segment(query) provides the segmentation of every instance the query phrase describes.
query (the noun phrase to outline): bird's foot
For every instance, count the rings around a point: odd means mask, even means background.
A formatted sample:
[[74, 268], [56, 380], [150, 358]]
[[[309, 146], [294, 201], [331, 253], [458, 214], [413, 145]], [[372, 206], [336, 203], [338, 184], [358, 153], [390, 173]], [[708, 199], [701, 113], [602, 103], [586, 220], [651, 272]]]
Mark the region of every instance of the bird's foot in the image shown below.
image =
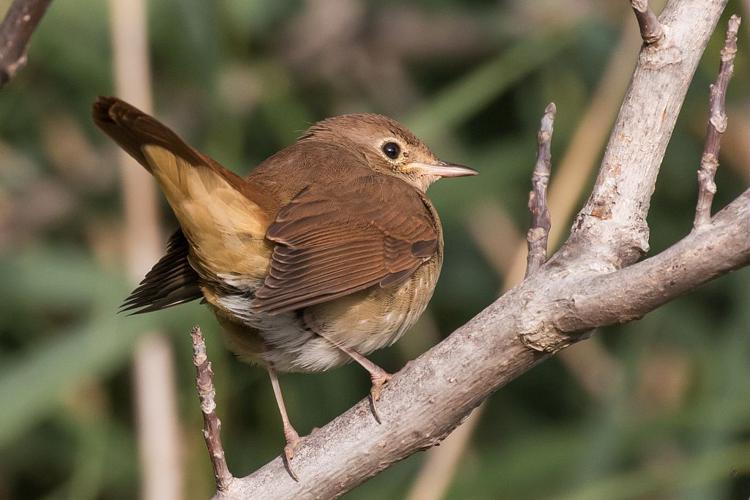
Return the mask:
[[379, 373], [373, 373], [371, 379], [372, 380], [371, 395], [374, 401], [379, 401], [383, 386], [392, 378], [392, 375], [384, 370], [381, 369]]
[[392, 375], [353, 349], [348, 348], [340, 345], [334, 344], [345, 353], [364, 368], [370, 375], [372, 383], [370, 394], [371, 411], [377, 422], [382, 423], [378, 412], [376, 403], [380, 398], [383, 386], [392, 378]]
[[293, 428], [289, 428], [284, 431], [286, 442], [287, 443], [284, 449], [286, 458], [291, 461], [294, 457], [296, 450], [301, 442], [301, 439], [298, 434]]
[[287, 471], [294, 481], [299, 481], [297, 476], [292, 467], [292, 461], [295, 455], [297, 449], [301, 443], [301, 439], [296, 431], [293, 427], [289, 426], [285, 427], [284, 432], [286, 443], [284, 450], [285, 463]]
[[383, 387], [393, 376], [384, 370], [380, 369], [376, 371], [371, 372], [371, 376], [372, 384], [370, 394], [372, 413], [378, 423], [381, 423], [381, 419], [378, 411], [376, 403], [380, 398]]

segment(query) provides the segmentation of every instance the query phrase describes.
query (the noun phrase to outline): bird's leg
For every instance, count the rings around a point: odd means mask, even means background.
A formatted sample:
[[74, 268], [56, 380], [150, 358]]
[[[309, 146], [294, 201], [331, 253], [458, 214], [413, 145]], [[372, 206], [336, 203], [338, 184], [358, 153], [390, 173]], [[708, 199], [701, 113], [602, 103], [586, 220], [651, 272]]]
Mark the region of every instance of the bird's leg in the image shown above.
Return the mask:
[[336, 346], [364, 368], [370, 374], [372, 385], [370, 393], [372, 402], [373, 413], [377, 421], [380, 422], [380, 418], [376, 408], [376, 403], [380, 398], [383, 386], [391, 379], [392, 375], [374, 363], [364, 356], [354, 350], [341, 346]]
[[274, 394], [282, 420], [283, 426], [283, 430], [286, 442], [284, 450], [287, 460], [291, 461], [294, 456], [295, 451], [300, 442], [300, 436], [291, 424], [286, 410], [277, 374], [272, 366], [268, 365], [267, 370], [271, 381]]

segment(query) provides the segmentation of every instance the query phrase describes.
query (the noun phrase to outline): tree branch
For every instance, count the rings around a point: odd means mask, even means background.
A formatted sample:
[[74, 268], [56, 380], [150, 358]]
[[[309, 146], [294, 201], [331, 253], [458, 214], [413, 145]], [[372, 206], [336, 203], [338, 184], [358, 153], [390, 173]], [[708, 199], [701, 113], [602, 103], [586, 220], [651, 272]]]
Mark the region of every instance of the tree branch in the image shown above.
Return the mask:
[[211, 363], [208, 359], [205, 342], [201, 329], [197, 325], [192, 328], [191, 334], [193, 349], [193, 363], [196, 369], [196, 384], [204, 423], [203, 435], [209, 454], [213, 469], [218, 491], [222, 492], [227, 491], [234, 478], [228, 468], [220, 435], [221, 422], [216, 413], [215, 390], [213, 383], [213, 372]]
[[33, 33], [52, 0], [15, 0], [11, 5], [0, 27], [0, 89], [9, 82], [19, 70], [23, 68], [27, 61], [27, 46]]
[[580, 282], [582, 294], [576, 290], [571, 293], [569, 299], [574, 305], [557, 304], [563, 309], [570, 309], [555, 320], [561, 330], [570, 332], [608, 324], [621, 323], [639, 319], [648, 312], [712, 279], [750, 264], [750, 188], [719, 212], [701, 231], [695, 231], [668, 249], [657, 255], [615, 273], [589, 278]]
[[525, 276], [527, 277], [541, 267], [547, 259], [548, 238], [551, 226], [550, 215], [547, 203], [547, 187], [549, 183], [551, 168], [551, 142], [556, 108], [554, 103], [550, 103], [545, 109], [538, 134], [538, 154], [532, 177], [532, 190], [529, 194], [528, 207], [532, 217], [531, 225], [527, 233], [528, 252], [526, 272]]
[[650, 45], [659, 42], [664, 34], [662, 27], [655, 13], [650, 9], [648, 0], [631, 0], [631, 5], [635, 14], [639, 27], [642, 39], [645, 44]]
[[710, 222], [712, 204], [716, 189], [714, 178], [719, 165], [719, 155], [721, 138], [727, 127], [727, 118], [725, 106], [727, 88], [734, 70], [734, 61], [737, 50], [737, 38], [741, 19], [734, 14], [729, 21], [724, 47], [721, 52], [721, 60], [719, 72], [715, 83], [710, 86], [709, 113], [705, 143], [698, 173], [699, 192], [694, 221], [694, 229], [699, 230]]
[[684, 98], [700, 57], [725, 5], [727, 0], [670, 0], [659, 17], [665, 33], [659, 43], [642, 46], [637, 65], [609, 140], [592, 193], [573, 226], [571, 237], [553, 259], [586, 272], [614, 271], [635, 262], [647, 252], [649, 231], [646, 219], [658, 172]]
[[750, 189], [721, 211], [700, 232], [695, 231], [663, 253], [631, 266], [648, 248], [646, 217], [660, 164], [688, 86], [701, 55], [725, 5], [725, 0], [670, 0], [661, 17], [663, 35], [658, 43], [642, 46], [639, 61], [606, 150], [593, 192], [577, 219], [567, 242], [547, 263], [443, 341], [398, 372], [384, 390], [378, 405], [383, 424], [375, 423], [366, 399], [302, 440], [294, 460], [299, 483], [289, 477], [279, 457], [249, 476], [235, 479], [218, 498], [330, 498], [339, 496], [397, 461], [438, 443], [490, 394], [556, 352], [581, 339], [590, 329], [636, 319], [666, 302], [715, 277], [750, 263]]

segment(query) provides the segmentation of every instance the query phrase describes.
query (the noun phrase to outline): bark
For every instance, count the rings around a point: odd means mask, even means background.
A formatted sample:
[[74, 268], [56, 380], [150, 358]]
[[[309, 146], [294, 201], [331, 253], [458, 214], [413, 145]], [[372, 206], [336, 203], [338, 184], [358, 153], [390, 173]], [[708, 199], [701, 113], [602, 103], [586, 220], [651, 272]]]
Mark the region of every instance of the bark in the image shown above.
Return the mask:
[[203, 430], [204, 439], [208, 450], [214, 472], [214, 476], [218, 491], [226, 491], [234, 478], [228, 468], [223, 447], [220, 436], [221, 422], [216, 413], [215, 390], [213, 382], [213, 370], [207, 355], [205, 341], [200, 327], [195, 326], [191, 332], [193, 348], [193, 363], [196, 369], [196, 384], [204, 423]]
[[0, 27], [0, 89], [15, 76], [17, 72], [25, 66], [27, 61], [27, 49], [31, 36], [36, 28], [52, 0], [15, 0], [10, 6]]
[[530, 275], [546, 262], [549, 233], [551, 226], [550, 214], [547, 202], [547, 192], [551, 171], [551, 144], [556, 107], [553, 102], [546, 107], [538, 134], [538, 149], [537, 160], [533, 170], [532, 179], [532, 189], [529, 193], [528, 207], [531, 214], [531, 226], [527, 234], [527, 245], [528, 251], [525, 278]]

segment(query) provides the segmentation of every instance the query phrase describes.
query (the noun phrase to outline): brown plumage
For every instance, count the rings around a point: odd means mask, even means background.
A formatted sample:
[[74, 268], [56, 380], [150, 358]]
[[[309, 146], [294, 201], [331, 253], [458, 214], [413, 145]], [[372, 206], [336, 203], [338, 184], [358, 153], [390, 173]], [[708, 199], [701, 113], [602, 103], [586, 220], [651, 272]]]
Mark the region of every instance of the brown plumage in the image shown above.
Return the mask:
[[330, 118], [312, 126], [298, 141], [266, 160], [243, 179], [191, 147], [161, 123], [117, 98], [99, 98], [92, 109], [95, 123], [154, 176], [181, 226], [169, 241], [167, 252], [124, 303], [122, 309], [138, 313], [158, 310], [202, 297], [211, 307], [223, 327], [229, 347], [242, 358], [265, 365], [270, 375], [283, 420], [289, 460], [299, 439], [285, 413], [275, 371], [319, 371], [354, 360], [369, 371], [373, 384], [373, 402], [390, 376], [363, 356], [396, 341], [420, 316], [431, 297], [442, 262], [442, 229], [436, 212], [424, 192], [437, 178], [476, 174], [472, 169], [439, 161], [421, 141], [397, 122], [379, 115], [359, 114]]

